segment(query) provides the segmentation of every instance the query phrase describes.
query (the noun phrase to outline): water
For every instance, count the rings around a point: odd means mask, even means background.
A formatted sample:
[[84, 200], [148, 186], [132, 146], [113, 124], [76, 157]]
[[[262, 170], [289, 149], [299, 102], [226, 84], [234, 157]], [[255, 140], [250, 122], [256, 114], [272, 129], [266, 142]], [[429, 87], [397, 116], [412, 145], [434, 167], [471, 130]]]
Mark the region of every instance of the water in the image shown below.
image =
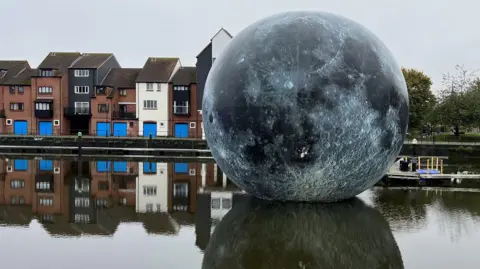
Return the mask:
[[254, 200], [243, 194], [212, 164], [192, 163], [188, 164], [115, 162], [6, 160], [2, 159], [0, 165], [0, 257], [3, 268], [72, 268], [100, 267], [119, 268], [205, 268], [270, 268], [274, 269], [289, 268], [420, 268], [478, 268], [480, 241], [480, 193], [463, 191], [456, 192], [436, 189], [416, 191], [373, 189], [361, 194], [358, 199], [345, 203], [324, 205], [271, 203]]

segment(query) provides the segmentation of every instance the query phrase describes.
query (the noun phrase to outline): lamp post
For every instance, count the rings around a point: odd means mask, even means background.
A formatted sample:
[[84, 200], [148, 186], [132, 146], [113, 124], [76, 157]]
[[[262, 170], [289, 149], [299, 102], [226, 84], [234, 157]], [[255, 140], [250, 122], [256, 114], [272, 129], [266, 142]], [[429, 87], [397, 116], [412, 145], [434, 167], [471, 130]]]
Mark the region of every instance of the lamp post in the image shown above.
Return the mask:
[[412, 172], [415, 172], [417, 169], [418, 161], [416, 151], [416, 146], [418, 142], [417, 139], [414, 138], [412, 141], [413, 152], [412, 163], [412, 168], [411, 166]]

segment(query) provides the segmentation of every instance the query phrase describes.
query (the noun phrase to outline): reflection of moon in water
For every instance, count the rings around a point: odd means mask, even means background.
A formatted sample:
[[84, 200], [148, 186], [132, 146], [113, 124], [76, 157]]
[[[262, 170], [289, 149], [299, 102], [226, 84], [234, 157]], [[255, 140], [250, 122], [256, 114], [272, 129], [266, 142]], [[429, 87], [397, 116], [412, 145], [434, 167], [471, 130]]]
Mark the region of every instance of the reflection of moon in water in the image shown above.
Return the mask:
[[202, 269], [281, 269], [297, 268], [306, 269], [321, 268], [342, 269], [346, 268], [357, 269], [395, 269], [404, 268], [401, 254], [388, 224], [379, 212], [368, 206], [358, 199], [333, 204], [275, 203], [246, 197], [237, 200], [232, 209], [217, 226], [214, 232], [205, 252]]

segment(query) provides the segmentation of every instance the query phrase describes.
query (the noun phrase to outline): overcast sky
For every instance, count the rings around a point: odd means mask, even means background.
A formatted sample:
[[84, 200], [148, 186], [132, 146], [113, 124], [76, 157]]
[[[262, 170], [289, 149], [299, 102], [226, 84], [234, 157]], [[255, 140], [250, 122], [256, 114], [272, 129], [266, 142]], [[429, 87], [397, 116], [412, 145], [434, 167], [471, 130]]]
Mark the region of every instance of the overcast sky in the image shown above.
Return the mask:
[[34, 68], [51, 51], [113, 52], [123, 67], [141, 67], [149, 56], [166, 57], [179, 56], [183, 65], [195, 65], [196, 55], [207, 45], [211, 38], [222, 26], [234, 35], [256, 20], [275, 13], [292, 10], [322, 10], [346, 16], [364, 25], [380, 37], [392, 51], [401, 66], [421, 69], [433, 78], [436, 87], [440, 87], [441, 74], [453, 70], [456, 64], [463, 64], [470, 69], [480, 68], [480, 36], [476, 26], [480, 24], [478, 13], [480, 2], [472, 0], [458, 0], [454, 1], [438, 0], [404, 0], [400, 1], [370, 0], [234, 0], [86, 0], [76, 1], [54, 0], [0, 0], [0, 59], [27, 59]]

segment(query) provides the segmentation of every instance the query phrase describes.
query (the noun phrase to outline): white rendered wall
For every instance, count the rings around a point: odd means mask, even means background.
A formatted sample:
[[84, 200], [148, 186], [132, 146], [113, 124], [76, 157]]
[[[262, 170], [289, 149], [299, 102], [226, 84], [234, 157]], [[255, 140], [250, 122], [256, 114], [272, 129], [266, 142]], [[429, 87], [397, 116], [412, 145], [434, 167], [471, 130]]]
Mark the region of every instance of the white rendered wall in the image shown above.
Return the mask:
[[[143, 136], [143, 121], [153, 121], [157, 123], [157, 136], [168, 136], [168, 121], [169, 117], [168, 108], [168, 83], [153, 83], [153, 91], [147, 91], [147, 83], [136, 83], [136, 87], [138, 95], [137, 113], [139, 120], [139, 135]], [[144, 100], [157, 100], [157, 109], [144, 109]]]
[[[157, 174], [143, 174], [143, 162], [139, 162], [139, 176], [137, 177], [136, 192], [137, 197], [136, 210], [138, 213], [142, 213], [146, 212], [147, 208], [147, 204], [153, 204], [153, 211], [156, 212], [157, 208], [157, 204], [160, 204], [161, 212], [168, 212], [168, 167], [167, 163], [157, 163]], [[156, 196], [148, 196], [144, 195], [143, 188], [145, 186], [157, 186], [157, 191]]]
[[218, 58], [219, 56], [231, 40], [232, 38], [227, 34], [225, 30], [222, 29], [222, 30], [217, 33], [212, 39], [211, 41], [212, 45], [212, 61], [213, 59], [214, 58]]

